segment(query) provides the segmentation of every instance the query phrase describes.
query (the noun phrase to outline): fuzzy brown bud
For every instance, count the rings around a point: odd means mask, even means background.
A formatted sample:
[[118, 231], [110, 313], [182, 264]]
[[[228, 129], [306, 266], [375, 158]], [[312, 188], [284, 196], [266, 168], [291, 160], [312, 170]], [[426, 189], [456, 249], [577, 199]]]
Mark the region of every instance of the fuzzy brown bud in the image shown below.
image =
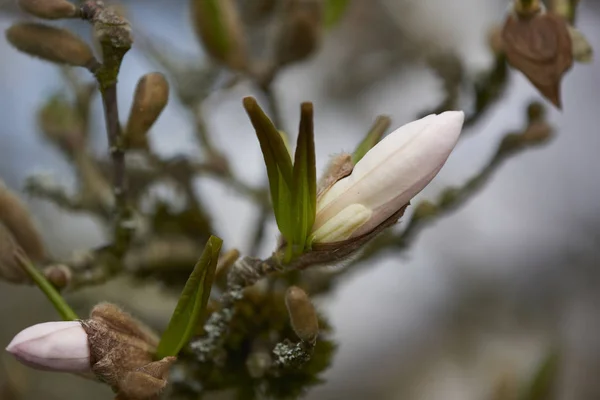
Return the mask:
[[26, 12], [34, 16], [45, 19], [53, 19], [72, 18], [77, 16], [78, 12], [76, 5], [65, 0], [19, 0], [19, 7]]
[[247, 52], [242, 23], [239, 16], [237, 6], [233, 0], [191, 0], [191, 12], [193, 25], [197, 35], [205, 50], [210, 56], [226, 65], [230, 68], [236, 70], [244, 70], [247, 66]]
[[18, 284], [29, 283], [32, 281], [31, 280], [25, 271], [20, 266], [15, 256], [16, 253], [22, 251], [10, 231], [0, 222], [0, 280], [4, 280], [9, 282]]
[[504, 48], [508, 62], [515, 68], [521, 71], [544, 96], [559, 108], [561, 109], [560, 86], [563, 75], [570, 69], [573, 63], [572, 43], [568, 28], [567, 22], [561, 17], [551, 13], [544, 13], [540, 12], [528, 17], [522, 17], [511, 13], [504, 24], [502, 35]]
[[176, 357], [166, 357], [158, 361], [152, 361], [157, 345], [157, 338], [147, 327], [114, 305], [105, 302], [94, 307], [88, 320], [80, 321], [88, 336], [91, 367], [97, 378], [111, 386], [117, 394], [117, 398], [138, 400], [156, 398], [166, 385], [169, 367], [175, 362]]
[[37, 262], [43, 261], [45, 257], [45, 251], [42, 239], [33, 221], [29, 212], [20, 200], [0, 181], [0, 221], [10, 232], [18, 244], [32, 261]]
[[318, 335], [319, 329], [317, 315], [315, 309], [308, 296], [303, 290], [296, 286], [292, 286], [286, 291], [285, 302], [290, 318], [292, 328], [296, 334], [303, 342], [314, 343]]
[[323, 32], [323, 6], [321, 1], [317, 0], [290, 0], [282, 23], [282, 29], [275, 46], [275, 53], [276, 63], [281, 66], [296, 62], [303, 60], [313, 54], [320, 44]]
[[147, 133], [166, 106], [169, 98], [169, 86], [165, 77], [160, 73], [150, 73], [143, 76], [139, 81], [137, 85], [125, 133], [126, 144], [129, 148], [146, 149], [148, 146]]
[[72, 154], [83, 149], [86, 143], [85, 131], [82, 119], [76, 108], [61, 96], [52, 96], [38, 112], [38, 123], [41, 131], [46, 139], [56, 144], [68, 154]]
[[72, 272], [70, 268], [65, 265], [60, 264], [58, 265], [52, 265], [47, 267], [42, 271], [47, 280], [51, 282], [54, 286], [60, 289], [67, 287], [70, 283], [72, 279]]
[[97, 62], [89, 45], [77, 36], [67, 30], [36, 23], [20, 23], [12, 26], [6, 31], [7, 40], [16, 48], [21, 51], [28, 54], [54, 63], [92, 68]]

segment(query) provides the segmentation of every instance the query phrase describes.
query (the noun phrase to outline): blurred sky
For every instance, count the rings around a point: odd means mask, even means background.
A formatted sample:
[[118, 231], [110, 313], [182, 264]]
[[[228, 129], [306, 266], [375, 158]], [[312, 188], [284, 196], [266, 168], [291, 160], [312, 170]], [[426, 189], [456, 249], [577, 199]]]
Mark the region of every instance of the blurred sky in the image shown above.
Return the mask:
[[[576, 390], [596, 390], [573, 365], [597, 367], [600, 357], [599, 300], [593, 285], [600, 283], [597, 270], [600, 232], [600, 157], [599, 109], [600, 99], [600, 67], [577, 64], [563, 81], [563, 112], [548, 108], [557, 135], [549, 145], [522, 153], [504, 165], [485, 189], [457, 213], [440, 220], [423, 232], [408, 253], [383, 257], [343, 282], [333, 295], [318, 304], [331, 318], [340, 347], [333, 368], [327, 373], [328, 383], [309, 394], [311, 399], [379, 397], [409, 399], [480, 400], [505, 371], [528, 372], [556, 335], [565, 340], [572, 362], [565, 377]], [[340, 59], [348, 28], [345, 24], [327, 40], [320, 54], [311, 62], [289, 69], [276, 81], [276, 91], [284, 112], [286, 130], [297, 126], [300, 101], [314, 101], [318, 165], [325, 165], [328, 155], [353, 148], [377, 114], [389, 114], [398, 127], [440, 100], [440, 84], [421, 62], [407, 60], [372, 86], [340, 99], [328, 91], [329, 84], [345, 73], [347, 60]], [[63, 83], [54, 67], [18, 53], [0, 39], [0, 176], [17, 188], [31, 172], [54, 172], [58, 181], [73, 182], [67, 164], [39, 139], [33, 111]], [[475, 75], [491, 63], [485, 35], [491, 24], [501, 22], [507, 3], [493, 0], [383, 0], [392, 20], [404, 30], [397, 43], [435, 43], [443, 49], [455, 49], [465, 60], [469, 74]], [[460, 185], [485, 164], [503, 134], [523, 126], [525, 105], [540, 96], [520, 73], [513, 73], [505, 97], [473, 128], [473, 134], [461, 142], [438, 177], [418, 198], [432, 198], [447, 185]], [[261, 154], [240, 102], [242, 97], [251, 93], [251, 88], [242, 84], [228, 93], [210, 97], [206, 107], [209, 125], [218, 146], [226, 151], [240, 177], [259, 185], [264, 178]], [[132, 21], [137, 26], [185, 53], [200, 56], [182, 2], [132, 2]], [[220, 183], [202, 180], [197, 186], [214, 215], [215, 224], [228, 247], [248, 248], [247, 228], [254, 220], [256, 211]], [[54, 254], [60, 256], [78, 248], [96, 245], [102, 241], [102, 234], [88, 219], [68, 217], [51, 206], [33, 202], [38, 220]], [[152, 139], [162, 154], [193, 153], [191, 125], [184, 110], [173, 100], [152, 131]], [[157, 67], [135, 51], [128, 56], [122, 70], [119, 93], [122, 116], [127, 113], [138, 76]], [[582, 0], [578, 25], [596, 49], [600, 49], [599, 10], [591, 7], [595, 0]], [[98, 152], [105, 148], [99, 102], [95, 103]], [[7, 339], [23, 326], [0, 327], [0, 339]], [[275, 242], [276, 232], [273, 224], [262, 254], [267, 254]], [[18, 296], [32, 293], [0, 284], [0, 291]], [[587, 399], [580, 392], [565, 391], [565, 399]], [[115, 289], [106, 300], [124, 302]], [[13, 314], [15, 308], [0, 307], [0, 316]], [[11, 22], [3, 17], [0, 28], [6, 29]], [[17, 301], [7, 303], [24, 311]]]

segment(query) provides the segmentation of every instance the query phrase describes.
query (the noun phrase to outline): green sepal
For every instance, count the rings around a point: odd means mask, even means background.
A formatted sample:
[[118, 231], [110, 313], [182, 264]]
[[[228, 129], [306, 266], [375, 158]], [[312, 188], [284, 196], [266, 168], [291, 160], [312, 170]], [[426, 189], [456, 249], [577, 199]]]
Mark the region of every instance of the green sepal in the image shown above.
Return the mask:
[[243, 101], [245, 109], [256, 132], [266, 166], [274, 212], [277, 224], [280, 231], [288, 243], [292, 242], [294, 229], [293, 222], [293, 212], [290, 206], [292, 199], [293, 171], [292, 161], [289, 152], [281, 135], [253, 97], [246, 97]]
[[156, 358], [161, 359], [168, 356], [176, 356], [182, 348], [186, 345], [197, 330], [209, 299], [222, 242], [220, 238], [211, 235], [201, 256], [189, 277], [181, 294], [168, 326], [161, 338], [157, 349]]
[[385, 116], [378, 116], [364, 139], [357, 147], [354, 152], [352, 156], [352, 161], [354, 165], [360, 161], [368, 151], [376, 145], [380, 141], [383, 136], [385, 132], [389, 127], [391, 123], [390, 117]]

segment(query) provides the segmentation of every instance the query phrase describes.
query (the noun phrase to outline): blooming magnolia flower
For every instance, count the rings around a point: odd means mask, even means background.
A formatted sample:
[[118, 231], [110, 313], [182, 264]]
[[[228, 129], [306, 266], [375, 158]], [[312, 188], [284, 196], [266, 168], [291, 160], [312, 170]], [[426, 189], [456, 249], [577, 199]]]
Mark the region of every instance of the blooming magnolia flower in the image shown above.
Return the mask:
[[15, 336], [6, 349], [10, 353], [22, 363], [32, 368], [60, 372], [83, 373], [90, 371], [90, 351], [88, 341], [88, 336], [79, 321], [66, 321], [62, 322], [50, 322], [38, 324], [25, 329]]
[[401, 209], [435, 177], [444, 164], [457, 142], [464, 120], [464, 113], [460, 111], [451, 111], [436, 115], [431, 115], [402, 126], [382, 140], [365, 155], [355, 166], [350, 175], [338, 181], [320, 196], [317, 203], [317, 213], [311, 237], [312, 243], [331, 243], [355, 238], [370, 232]]

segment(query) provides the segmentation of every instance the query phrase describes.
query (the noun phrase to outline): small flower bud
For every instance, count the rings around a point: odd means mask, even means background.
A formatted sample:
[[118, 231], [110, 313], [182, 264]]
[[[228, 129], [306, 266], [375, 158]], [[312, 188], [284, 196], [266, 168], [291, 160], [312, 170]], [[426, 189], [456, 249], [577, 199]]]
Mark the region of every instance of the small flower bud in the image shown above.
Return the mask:
[[573, 57], [572, 42], [567, 23], [562, 17], [548, 12], [539, 12], [525, 17], [518, 15], [510, 14], [506, 20], [502, 31], [503, 47], [508, 61], [513, 67], [522, 72], [539, 91], [543, 95], [559, 108], [561, 108], [560, 87], [563, 75], [570, 69], [573, 63]]
[[61, 96], [52, 96], [38, 112], [38, 123], [41, 131], [46, 139], [56, 144], [68, 154], [72, 154], [83, 149], [86, 143], [85, 131], [81, 117], [76, 108], [67, 101]]
[[56, 287], [62, 289], [68, 286], [71, 281], [72, 277], [72, 272], [70, 268], [65, 265], [60, 264], [58, 265], [53, 265], [46, 267], [43, 271], [44, 276]]
[[287, 307], [292, 327], [297, 336], [303, 341], [310, 343], [314, 343], [318, 335], [319, 329], [317, 315], [315, 309], [308, 296], [303, 290], [296, 286], [292, 286], [287, 290], [285, 298], [286, 307]]
[[130, 148], [145, 149], [148, 147], [147, 132], [157, 119], [167, 104], [169, 96], [169, 85], [163, 74], [157, 73], [150, 73], [143, 76], [139, 81], [137, 85], [126, 129], [125, 134], [126, 145]]
[[72, 18], [77, 16], [78, 11], [75, 5], [65, 0], [19, 0], [19, 6], [26, 12], [34, 16], [45, 19], [53, 19]]
[[43, 261], [45, 257], [45, 251], [42, 239], [33, 221], [29, 212], [18, 198], [0, 181], [0, 221], [8, 230], [12, 235], [18, 244], [32, 261], [37, 262]]
[[323, 31], [323, 6], [321, 1], [317, 0], [289, 0], [282, 23], [282, 30], [275, 45], [275, 53], [276, 63], [281, 66], [300, 61], [308, 57], [315, 52], [321, 42]]
[[243, 27], [238, 14], [237, 6], [233, 0], [191, 0], [191, 9], [192, 21], [197, 35], [205, 50], [210, 56], [226, 65], [230, 68], [236, 70], [242, 70], [246, 68], [248, 63], [246, 45], [244, 38]]
[[10, 27], [6, 32], [7, 39], [14, 47], [23, 52], [36, 57], [55, 63], [90, 68], [97, 62], [90, 47], [81, 39], [67, 30], [36, 23], [19, 23]]
[[436, 115], [431, 115], [403, 126], [389, 135], [372, 148], [354, 167], [350, 175], [339, 180], [320, 195], [317, 202], [317, 213], [311, 240], [314, 244], [341, 242], [369, 234], [394, 216], [399, 217], [399, 213], [439, 172], [457, 142], [464, 120], [464, 112], [451, 111]]
[[6, 349], [11, 354], [20, 362], [32, 368], [60, 372], [84, 373], [90, 371], [90, 350], [88, 344], [88, 337], [79, 321], [67, 321], [63, 322], [50, 322], [38, 324], [25, 329], [15, 336]]

